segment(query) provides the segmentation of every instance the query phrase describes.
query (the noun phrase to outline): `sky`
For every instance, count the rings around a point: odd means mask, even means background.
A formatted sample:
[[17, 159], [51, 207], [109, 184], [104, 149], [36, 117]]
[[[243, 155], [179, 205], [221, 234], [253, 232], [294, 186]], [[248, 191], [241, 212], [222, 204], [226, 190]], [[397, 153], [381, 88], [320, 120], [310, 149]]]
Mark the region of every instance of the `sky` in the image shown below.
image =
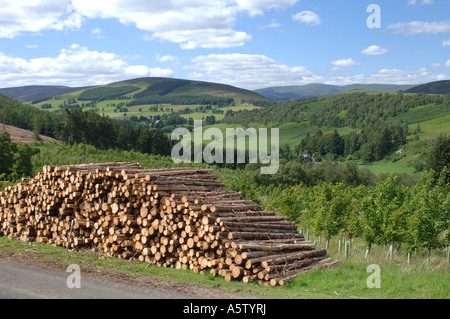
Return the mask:
[[256, 0], [188, 0], [0, 0], [0, 88], [33, 85], [58, 85], [75, 87], [106, 84], [141, 77], [165, 77], [216, 82], [252, 90], [275, 86], [303, 85], [313, 83], [343, 85], [360, 83], [417, 84], [450, 79], [450, 0]]

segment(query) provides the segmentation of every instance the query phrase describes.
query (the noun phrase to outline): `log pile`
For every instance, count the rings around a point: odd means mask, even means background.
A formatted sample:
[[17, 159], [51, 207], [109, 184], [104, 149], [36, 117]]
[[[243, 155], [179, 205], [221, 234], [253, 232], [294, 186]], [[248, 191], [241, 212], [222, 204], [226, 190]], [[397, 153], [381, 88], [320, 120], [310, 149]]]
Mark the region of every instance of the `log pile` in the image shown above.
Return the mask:
[[162, 267], [172, 267], [223, 276], [228, 281], [239, 278], [246, 282], [255, 281], [272, 285], [283, 285], [302, 272], [332, 265], [337, 262], [326, 257], [326, 249], [317, 249], [298, 232], [295, 224], [271, 211], [264, 211], [252, 201], [242, 199], [240, 192], [226, 191], [212, 169], [189, 168], [145, 169], [136, 163], [104, 163], [58, 166], [44, 166], [43, 172], [0, 193], [0, 234], [25, 241], [36, 241], [75, 249], [83, 247], [99, 251], [108, 256], [132, 259]]

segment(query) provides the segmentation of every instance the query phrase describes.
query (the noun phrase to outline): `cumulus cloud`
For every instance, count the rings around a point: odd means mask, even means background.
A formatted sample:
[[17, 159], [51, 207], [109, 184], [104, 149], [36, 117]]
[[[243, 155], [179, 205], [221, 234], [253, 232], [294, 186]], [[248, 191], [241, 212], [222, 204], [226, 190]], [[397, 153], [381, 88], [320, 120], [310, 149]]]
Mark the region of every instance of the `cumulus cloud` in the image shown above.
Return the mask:
[[293, 15], [292, 18], [295, 21], [297, 21], [310, 26], [316, 26], [321, 24], [321, 20], [318, 14], [315, 13], [311, 11], [305, 10], [306, 11], [299, 12]]
[[[142, 30], [152, 32], [146, 39], [158, 39], [178, 43], [182, 49], [209, 48], [225, 48], [241, 46], [251, 40], [251, 36], [245, 32], [233, 29], [238, 16], [244, 14], [251, 16], [263, 14], [266, 9], [283, 8], [294, 5], [298, 0], [169, 0], [162, 1], [156, 0], [141, 1], [143, 0], [38, 0], [25, 2], [12, 0], [0, 0], [0, 24], [0, 37], [7, 38], [12, 38], [26, 32], [38, 32], [50, 29], [60, 30], [81, 28], [83, 20], [90, 19], [115, 19], [124, 24], [133, 25]], [[100, 32], [96, 36], [103, 37]]]
[[52, 30], [77, 29], [81, 27], [82, 19], [81, 15], [73, 10], [69, 0], [39, 0], [23, 2], [24, 1], [0, 0], [0, 26], [0, 38], [13, 38], [25, 32], [39, 32], [43, 30]]
[[61, 49], [59, 53], [56, 57], [43, 57], [31, 59], [26, 59], [8, 56], [0, 51], [0, 69], [3, 71], [0, 74], [0, 87], [6, 87], [38, 84], [55, 85], [80, 86], [105, 84], [137, 77], [159, 76], [170, 77], [173, 73], [171, 69], [150, 68], [144, 65], [129, 65], [125, 59], [113, 53], [93, 51], [74, 43], [68, 48]]
[[247, 13], [251, 16], [262, 14], [266, 9], [286, 7], [295, 4], [298, 0], [225, 0], [213, 0], [209, 1], [197, 0], [169, 0], [163, 1], [151, 0], [147, 1], [135, 0], [110, 0], [106, 1], [75, 0], [71, 2], [78, 13], [87, 18], [114, 18], [125, 24], [133, 24], [138, 28], [153, 33], [144, 37], [148, 40], [158, 39], [179, 44], [182, 49], [210, 48], [224, 48], [239, 47], [251, 40], [251, 36], [245, 32], [234, 29], [237, 16], [242, 13]]
[[194, 70], [189, 76], [193, 79], [210, 81], [228, 84], [248, 89], [256, 89], [273, 86], [297, 85], [321, 82], [325, 80], [319, 76], [316, 76], [304, 66], [288, 66], [280, 63], [271, 58], [264, 55], [257, 55], [233, 53], [235, 54], [216, 54], [204, 55], [196, 57], [191, 60], [193, 64], [189, 67]]
[[326, 84], [340, 85], [359, 84], [418, 84], [447, 79], [446, 75], [441, 73], [437, 73], [433, 70], [424, 68], [410, 70], [392, 69], [387, 69], [386, 68], [367, 74], [346, 74], [331, 78], [326, 81]]
[[369, 47], [362, 50], [361, 53], [365, 55], [381, 55], [385, 54], [389, 52], [389, 49], [385, 48], [381, 48], [380, 46], [374, 45], [369, 46]]

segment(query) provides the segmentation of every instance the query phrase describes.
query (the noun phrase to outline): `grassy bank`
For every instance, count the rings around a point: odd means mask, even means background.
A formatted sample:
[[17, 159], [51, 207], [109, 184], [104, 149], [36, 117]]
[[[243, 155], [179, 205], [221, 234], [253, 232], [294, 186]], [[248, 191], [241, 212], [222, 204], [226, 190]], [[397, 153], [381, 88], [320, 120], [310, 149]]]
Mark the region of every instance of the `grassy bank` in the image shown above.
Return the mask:
[[[140, 277], [144, 280], [150, 278], [219, 289], [224, 292], [241, 294], [243, 297], [248, 296], [259, 298], [282, 299], [308, 298], [317, 299], [341, 298], [348, 299], [358, 298], [383, 299], [405, 299], [409, 298], [420, 299], [441, 299], [450, 297], [448, 265], [443, 257], [428, 265], [419, 262], [410, 266], [406, 266], [402, 263], [386, 261], [374, 252], [372, 258], [366, 259], [355, 253], [350, 254], [348, 259], [343, 258], [341, 262], [333, 268], [329, 269], [316, 270], [300, 275], [290, 283], [282, 287], [262, 286], [256, 283], [247, 284], [239, 281], [226, 282], [222, 277], [212, 277], [209, 273], [201, 274], [196, 274], [189, 270], [178, 270], [169, 268], [147, 267], [147, 264], [121, 259], [107, 258], [89, 251], [67, 251], [63, 248], [39, 243], [26, 243], [0, 236], [0, 252], [19, 257], [27, 256], [35, 259], [50, 260], [66, 264], [76, 264], [87, 267], [94, 267], [99, 270], [112, 271]], [[367, 284], [368, 278], [372, 273], [366, 271], [369, 264], [379, 262], [380, 270], [380, 288], [368, 288]], [[336, 249], [330, 246], [330, 256], [335, 259], [340, 259]]]

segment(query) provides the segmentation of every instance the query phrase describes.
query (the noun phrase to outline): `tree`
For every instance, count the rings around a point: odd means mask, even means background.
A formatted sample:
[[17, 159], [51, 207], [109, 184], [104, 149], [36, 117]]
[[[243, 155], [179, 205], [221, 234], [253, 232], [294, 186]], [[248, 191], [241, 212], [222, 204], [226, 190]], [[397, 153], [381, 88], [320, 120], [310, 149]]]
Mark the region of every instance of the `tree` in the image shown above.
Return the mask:
[[402, 208], [406, 192], [406, 187], [396, 182], [396, 176], [391, 175], [384, 181], [378, 184], [361, 202], [360, 209], [361, 221], [363, 225], [361, 232], [361, 236], [367, 244], [367, 250], [369, 253], [373, 243], [386, 244], [395, 242], [402, 243], [406, 230], [406, 213]]
[[14, 171], [20, 176], [31, 176], [33, 172], [32, 157], [40, 151], [36, 148], [24, 143], [20, 143], [17, 147], [17, 153], [15, 157]]
[[[446, 181], [450, 172], [449, 168], [443, 168], [437, 179], [435, 171], [430, 171], [421, 175], [420, 181], [410, 190], [408, 198], [405, 202], [405, 210], [409, 211], [409, 216], [407, 220], [408, 230], [408, 235], [405, 240], [407, 248], [411, 251], [420, 248], [424, 248], [428, 249], [428, 256], [430, 256], [432, 250], [442, 248], [449, 245], [449, 235], [450, 217], [449, 213], [450, 207], [450, 186]], [[446, 232], [446, 236], [442, 235]]]
[[[427, 162], [427, 167], [435, 171], [438, 177], [440, 173], [445, 167], [450, 167], [450, 136], [442, 136], [442, 135], [437, 138], [429, 155]], [[450, 182], [450, 175], [447, 175], [447, 181]]]
[[5, 131], [0, 133], [0, 174], [4, 174], [3, 173], [7, 174], [11, 173], [14, 163], [14, 153], [16, 150], [16, 145], [11, 142], [10, 135], [8, 132]]

